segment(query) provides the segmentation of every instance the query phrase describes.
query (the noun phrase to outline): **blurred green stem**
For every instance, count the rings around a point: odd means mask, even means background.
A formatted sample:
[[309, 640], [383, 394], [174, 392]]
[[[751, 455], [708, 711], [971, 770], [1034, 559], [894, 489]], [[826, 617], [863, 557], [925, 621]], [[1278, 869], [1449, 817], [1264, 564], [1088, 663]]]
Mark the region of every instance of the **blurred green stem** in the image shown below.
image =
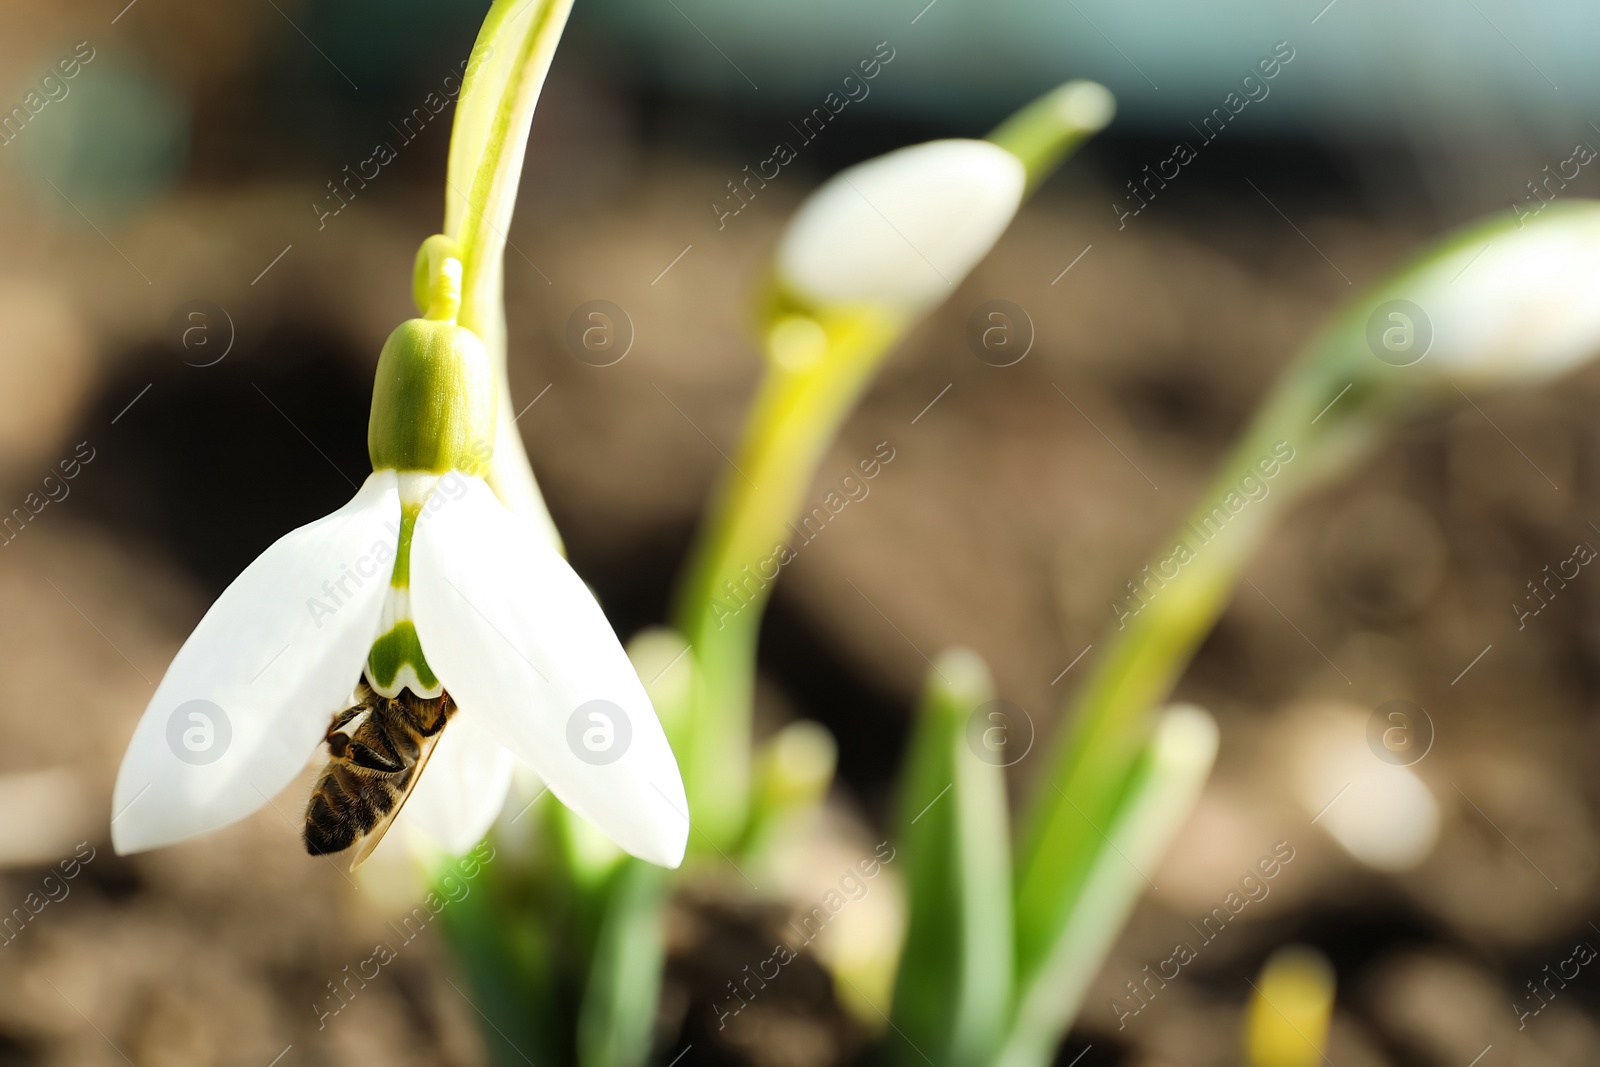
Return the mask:
[[[1017, 925], [1019, 974], [1026, 980], [1041, 966], [1099, 851], [1100, 830], [1110, 819], [1148, 736], [1150, 712], [1168, 696], [1185, 667], [1226, 606], [1240, 572], [1288, 503], [1328, 472], [1342, 468], [1377, 434], [1370, 417], [1375, 394], [1370, 384], [1345, 375], [1345, 361], [1315, 359], [1319, 345], [1286, 376], [1259, 411], [1183, 524], [1159, 546], [1153, 561], [1117, 593], [1124, 614], [1095, 667], [1074, 700], [1026, 827], [1018, 870]], [[1247, 478], [1267, 486], [1267, 496], [1256, 500], [1240, 486]], [[1190, 546], [1193, 558], [1172, 568], [1176, 545]], [[1262, 462], [1279, 465], [1273, 477], [1263, 477]], [[1347, 408], [1319, 419], [1334, 402]], [[1294, 451], [1284, 463], [1284, 446]], [[1228, 503], [1244, 501], [1237, 512]]]
[[722, 847], [736, 840], [744, 828], [749, 792], [750, 723], [757, 635], [777, 565], [762, 571], [777, 549], [794, 539], [787, 525], [797, 513], [823, 453], [885, 354], [900, 334], [903, 325], [883, 314], [864, 311], [815, 320], [826, 338], [826, 351], [809, 368], [791, 371], [775, 361], [769, 368], [751, 413], [747, 435], [733, 461], [735, 469], [721, 482], [702, 536], [692, 555], [679, 604], [678, 625], [689, 641], [696, 661], [697, 687], [687, 738], [675, 740], [698, 834]]
[[[1570, 368], [1594, 351], [1597, 321], [1581, 294], [1596, 271], [1594, 251], [1600, 211], [1579, 202], [1554, 211], [1538, 224], [1500, 216], [1467, 228], [1433, 246], [1379, 285], [1347, 302], [1283, 375], [1192, 511], [1145, 569], [1131, 577], [1112, 608], [1116, 627], [1073, 703], [1028, 815], [1018, 867], [1017, 910], [1018, 975], [1023, 991], [1049, 981], [1052, 954], [1079, 921], [1098, 870], [1101, 830], [1114, 818], [1145, 743], [1151, 710], [1165, 699], [1226, 606], [1241, 571], [1293, 498], [1357, 463], [1392, 425], [1463, 394], [1457, 382], [1476, 388], [1536, 384]], [[1492, 242], [1500, 259], [1461, 286], [1456, 285]], [[1388, 331], [1402, 327], [1405, 334], [1392, 342]]]
[[520, 898], [526, 888], [519, 880], [504, 878], [492, 866], [486, 867], [468, 895], [440, 911], [442, 927], [470, 991], [469, 1003], [490, 1025], [480, 1030], [494, 1067], [519, 1067], [529, 1061], [543, 1063], [559, 1060], [559, 1036], [565, 1032], [556, 1005], [554, 953], [547, 925], [525, 921], [529, 905]]
[[1095, 82], [1076, 80], [1065, 84], [1033, 101], [1010, 117], [988, 135], [988, 140], [1006, 149], [1023, 161], [1027, 176], [1027, 191], [1031, 194], [1077, 144], [1105, 127], [1114, 112], [1114, 99], [1106, 88]]
[[[787, 295], [776, 294], [766, 312], [763, 340], [770, 362], [731, 469], [724, 473], [688, 564], [677, 607], [677, 626], [691, 644], [700, 676], [690, 724], [672, 741], [682, 763], [697, 839], [723, 848], [735, 843], [743, 831], [749, 802], [750, 722], [759, 624], [796, 518], [824, 453], [889, 351], [916, 322], [906, 312], [872, 305], [825, 308], [797, 306]], [[1075, 81], [1044, 95], [994, 132], [1001, 145], [1021, 157], [1031, 188], [1110, 118], [1109, 94], [1100, 86]], [[1084, 105], [1089, 96], [1099, 107]]]

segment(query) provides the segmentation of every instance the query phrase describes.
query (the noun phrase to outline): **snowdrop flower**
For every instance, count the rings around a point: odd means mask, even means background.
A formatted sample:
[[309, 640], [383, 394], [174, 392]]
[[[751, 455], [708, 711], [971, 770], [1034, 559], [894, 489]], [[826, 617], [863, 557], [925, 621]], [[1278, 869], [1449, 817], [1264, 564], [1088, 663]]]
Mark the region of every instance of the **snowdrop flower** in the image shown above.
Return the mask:
[[[513, 756], [531, 765], [558, 798], [636, 856], [669, 867], [681, 863], [688, 831], [687, 802], [676, 762], [646, 692], [600, 608], [582, 581], [529, 520], [513, 518], [482, 479], [494, 441], [496, 402], [490, 359], [476, 335], [457, 325], [461, 264], [439, 256], [424, 318], [407, 321], [391, 335], [380, 356], [368, 434], [373, 472], [348, 505], [276, 541], [227, 588], [179, 650], [136, 729], [116, 781], [111, 837], [119, 854], [152, 848], [218, 829], [253, 813], [301, 772], [358, 686], [411, 706], [450, 710], [402, 815], [453, 851], [466, 851], [485, 833], [505, 801]], [[336, 753], [347, 740], [328, 735]]]
[[1367, 346], [1381, 359], [1427, 380], [1438, 375], [1467, 387], [1538, 383], [1553, 378], [1595, 354], [1600, 341], [1600, 202], [1578, 201], [1550, 206], [1533, 219], [1504, 218], [1472, 229], [1387, 285], [1362, 304], [1358, 314], [1366, 316]]
[[820, 307], [872, 303], [913, 314], [944, 298], [992, 247], [1019, 208], [1027, 182], [1026, 166], [1014, 154], [989, 141], [949, 139], [899, 149], [842, 171], [814, 192], [798, 211], [782, 239], [777, 256], [778, 276], [793, 294]]

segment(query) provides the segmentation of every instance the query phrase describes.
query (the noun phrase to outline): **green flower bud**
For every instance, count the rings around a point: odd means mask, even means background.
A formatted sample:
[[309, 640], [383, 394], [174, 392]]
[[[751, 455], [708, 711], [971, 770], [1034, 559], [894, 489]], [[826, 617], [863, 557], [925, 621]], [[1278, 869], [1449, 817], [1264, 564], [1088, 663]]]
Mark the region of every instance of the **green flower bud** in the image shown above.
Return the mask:
[[472, 331], [456, 323], [460, 302], [462, 266], [445, 241], [430, 238], [419, 255], [419, 264], [427, 257], [427, 281], [416, 286], [419, 303], [426, 297], [426, 317], [404, 321], [385, 342], [378, 362], [369, 427], [369, 454], [375, 470], [483, 473], [492, 454], [496, 419], [495, 384], [491, 360], [483, 343]]

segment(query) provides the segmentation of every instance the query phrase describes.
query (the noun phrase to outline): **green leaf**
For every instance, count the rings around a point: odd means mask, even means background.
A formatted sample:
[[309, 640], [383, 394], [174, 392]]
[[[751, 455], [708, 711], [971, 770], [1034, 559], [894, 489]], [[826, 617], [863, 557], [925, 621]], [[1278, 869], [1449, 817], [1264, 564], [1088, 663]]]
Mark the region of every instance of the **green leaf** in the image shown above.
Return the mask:
[[901, 842], [909, 906], [908, 928], [895, 989], [893, 1019], [908, 1040], [891, 1042], [905, 1064], [922, 1063], [924, 1054], [943, 1067], [982, 1067], [989, 1062], [1009, 1012], [1013, 966], [1009, 833], [1004, 772], [998, 761], [981, 759], [969, 741], [969, 722], [992, 697], [992, 684], [984, 661], [972, 651], [954, 650], [943, 654], [929, 677], [903, 781]]
[[578, 1061], [581, 1067], [640, 1067], [649, 1055], [665, 954], [663, 922], [665, 871], [652, 864], [630, 858], [622, 866], [608, 892], [607, 906], [592, 960], [578, 1025]]
[[481, 875], [481, 884], [440, 912], [441, 925], [465, 980], [465, 989], [458, 989], [487, 1024], [481, 1031], [491, 1064], [500, 1067], [558, 1061], [559, 1041], [563, 1028], [553, 981], [553, 945], [548, 920], [529, 907], [516, 885], [495, 867]]
[[1131, 775], [1110, 823], [1091, 827], [1095, 843], [1083, 887], [1065, 902], [1065, 921], [1050, 942], [1037, 948], [1041, 962], [1019, 987], [1015, 1019], [1002, 1051], [993, 1061], [995, 1067], [1046, 1067], [1076, 1015], [1085, 993], [1169, 845], [1191, 811], [1210, 772], [1218, 744], [1217, 726], [1207, 713], [1193, 705], [1169, 708], [1160, 718]]

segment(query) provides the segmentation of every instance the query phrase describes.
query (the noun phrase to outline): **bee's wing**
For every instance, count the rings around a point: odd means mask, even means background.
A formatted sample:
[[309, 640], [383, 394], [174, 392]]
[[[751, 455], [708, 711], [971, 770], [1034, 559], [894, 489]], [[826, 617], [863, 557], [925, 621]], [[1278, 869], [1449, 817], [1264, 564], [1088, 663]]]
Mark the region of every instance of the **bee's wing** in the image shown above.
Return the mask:
[[349, 870], [353, 873], [375, 850], [415, 789], [430, 757], [443, 733], [442, 727], [431, 736], [423, 738], [419, 754], [404, 792], [387, 815], [357, 842]]

